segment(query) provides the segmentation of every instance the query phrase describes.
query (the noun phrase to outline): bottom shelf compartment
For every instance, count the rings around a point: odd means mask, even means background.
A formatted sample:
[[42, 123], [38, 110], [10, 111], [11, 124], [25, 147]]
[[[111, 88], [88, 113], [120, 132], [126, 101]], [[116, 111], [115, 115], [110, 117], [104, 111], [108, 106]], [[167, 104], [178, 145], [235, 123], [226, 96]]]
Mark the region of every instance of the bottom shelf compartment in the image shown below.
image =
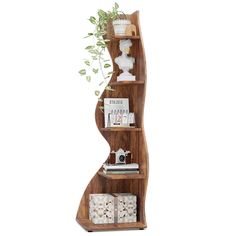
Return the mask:
[[[146, 180], [143, 176], [139, 174], [136, 176], [131, 176], [130, 175], [131, 179], [121, 179], [119, 178], [123, 176], [112, 176], [110, 180], [107, 176], [102, 176], [97, 173], [94, 177], [91, 182], [92, 187], [87, 189], [83, 196], [81, 200], [80, 207], [77, 213], [76, 220], [85, 230], [90, 231], [122, 230], [129, 229], [142, 229], [146, 228], [145, 209], [145, 189], [144, 185]], [[113, 220], [109, 221], [102, 221], [98, 222], [99, 218], [97, 218], [96, 211], [97, 206], [100, 212], [98, 217], [101, 215], [101, 211], [104, 211], [104, 214], [109, 218]], [[119, 213], [128, 211], [125, 206], [129, 206], [129, 215], [122, 214], [122, 219], [117, 218]], [[132, 209], [134, 210], [132, 216], [131, 213]], [[95, 201], [96, 196], [99, 198]], [[90, 203], [92, 201], [91, 207], [90, 209]], [[113, 179], [118, 177], [119, 179]], [[122, 209], [122, 203], [124, 206]]]
[[128, 223], [124, 223], [106, 224], [96, 224], [92, 223], [89, 219], [77, 219], [77, 221], [85, 230], [90, 231], [96, 231], [113, 230], [130, 229], [143, 229], [147, 227], [146, 224], [142, 223], [143, 222]]

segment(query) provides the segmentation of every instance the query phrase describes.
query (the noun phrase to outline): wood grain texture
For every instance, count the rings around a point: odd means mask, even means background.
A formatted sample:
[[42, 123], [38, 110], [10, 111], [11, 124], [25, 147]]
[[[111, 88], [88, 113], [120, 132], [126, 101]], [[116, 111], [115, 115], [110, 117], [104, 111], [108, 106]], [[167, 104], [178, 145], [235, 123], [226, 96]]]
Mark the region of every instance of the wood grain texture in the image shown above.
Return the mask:
[[145, 178], [144, 174], [106, 174], [102, 172], [104, 171], [99, 171], [98, 174], [103, 177], [107, 179], [113, 180], [117, 180], [121, 179], [125, 180], [126, 179], [143, 179]]
[[114, 82], [110, 82], [109, 85], [112, 86], [120, 86], [125, 85], [126, 86], [131, 85], [131, 86], [135, 85], [139, 85], [144, 84], [144, 81], [138, 80], [136, 81], [121, 81], [117, 82], [117, 81]]
[[128, 39], [135, 40], [140, 39], [140, 36], [113, 36], [113, 34], [110, 38], [113, 40]]
[[118, 132], [128, 132], [141, 131], [141, 128], [129, 127], [111, 127], [113, 128], [107, 127], [109, 128], [100, 128], [100, 132], [101, 131], [107, 132], [105, 131], [113, 132], [111, 131]]
[[[110, 146], [110, 151], [122, 148], [125, 150], [130, 150], [132, 154], [132, 161], [139, 163], [140, 169], [140, 174], [124, 175], [105, 175], [102, 171], [102, 167], [99, 167], [98, 171], [88, 185], [82, 197], [76, 218], [77, 222], [87, 231], [134, 229], [143, 229], [147, 227], [145, 212], [145, 202], [148, 179], [148, 152], [144, 129], [143, 115], [146, 90], [146, 63], [144, 50], [139, 21], [139, 12], [136, 11], [132, 14], [127, 16], [136, 27], [137, 31], [137, 36], [118, 37], [120, 36], [114, 36], [112, 24], [108, 24], [107, 36], [110, 40], [108, 44], [108, 49], [113, 62], [113, 68], [115, 72], [110, 80], [109, 85], [113, 87], [116, 91], [104, 91], [101, 98], [129, 98], [130, 111], [135, 113], [136, 123], [136, 128], [104, 128], [104, 114], [100, 111], [99, 106], [102, 104], [98, 102], [95, 113], [95, 117], [97, 126], [104, 138], [106, 139]], [[114, 193], [127, 192], [137, 195], [137, 223], [108, 224], [98, 225], [92, 223], [89, 219], [89, 201], [88, 203], [89, 194], [94, 193]], [[134, 67], [130, 72], [136, 76], [136, 81], [117, 82], [117, 77], [121, 72], [118, 67], [114, 62], [114, 59], [121, 54], [119, 47], [119, 39], [131, 39], [133, 44], [130, 51], [130, 55], [136, 58]], [[104, 158], [104, 163], [107, 159], [109, 158]]]
[[82, 219], [78, 220], [77, 218], [77, 222], [83, 226], [85, 230], [89, 231], [96, 231], [113, 230], [117, 230], [134, 229], [142, 229], [146, 228], [146, 225], [141, 222], [131, 223], [113, 224], [93, 224], [90, 220], [86, 219]]

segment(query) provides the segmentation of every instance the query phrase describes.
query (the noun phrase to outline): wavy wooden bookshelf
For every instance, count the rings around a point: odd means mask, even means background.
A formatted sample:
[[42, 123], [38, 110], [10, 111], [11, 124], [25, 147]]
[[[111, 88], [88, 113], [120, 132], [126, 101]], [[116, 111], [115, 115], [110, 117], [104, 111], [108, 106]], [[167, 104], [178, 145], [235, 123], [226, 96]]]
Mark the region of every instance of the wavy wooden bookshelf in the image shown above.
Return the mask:
[[[112, 98], [129, 98], [130, 111], [135, 112], [136, 123], [137, 127], [104, 128], [104, 115], [99, 108], [100, 104], [97, 104], [95, 116], [97, 126], [104, 138], [106, 139], [110, 146], [110, 150], [117, 150], [121, 147], [126, 150], [130, 150], [133, 156], [133, 161], [139, 164], [140, 170], [140, 174], [107, 175], [102, 172], [102, 167], [97, 171], [85, 190], [80, 203], [76, 218], [77, 221], [86, 231], [120, 230], [129, 229], [143, 229], [147, 227], [145, 211], [145, 202], [148, 179], [148, 153], [144, 129], [143, 118], [144, 106], [146, 90], [146, 65], [145, 56], [139, 21], [139, 12], [137, 11], [132, 14], [126, 16], [131, 20], [132, 24], [135, 24], [137, 29], [137, 36], [132, 36], [128, 37], [124, 36], [114, 36], [113, 30], [111, 25], [108, 26], [108, 31], [107, 36], [110, 40], [108, 44], [108, 49], [113, 61], [113, 67], [115, 72], [112, 77], [109, 85], [115, 88], [115, 91], [104, 91], [101, 97], [102, 99], [107, 97]], [[113, 193], [128, 192], [137, 195], [137, 222], [133, 223], [99, 224], [93, 224], [89, 219], [89, 194], [94, 193]], [[131, 39], [133, 44], [130, 52], [131, 56], [135, 57], [135, 62], [133, 70], [129, 71], [136, 76], [136, 81], [117, 82], [117, 76], [120, 72], [118, 67], [114, 62], [114, 58], [120, 54], [119, 47], [119, 39]]]

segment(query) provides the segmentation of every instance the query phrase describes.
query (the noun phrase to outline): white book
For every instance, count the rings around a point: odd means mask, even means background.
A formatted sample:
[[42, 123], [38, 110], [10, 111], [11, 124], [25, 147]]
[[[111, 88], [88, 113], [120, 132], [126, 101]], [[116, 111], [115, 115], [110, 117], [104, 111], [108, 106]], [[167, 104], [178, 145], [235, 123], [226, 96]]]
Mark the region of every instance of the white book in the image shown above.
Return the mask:
[[115, 169], [122, 170], [124, 169], [129, 170], [134, 170], [139, 169], [139, 165], [138, 163], [124, 164], [115, 164], [111, 165], [104, 163], [103, 166], [104, 170], [117, 170]]
[[118, 174], [116, 175], [123, 174], [139, 174], [139, 171], [138, 170], [122, 171], [121, 169], [121, 171], [103, 170], [104, 175], [105, 174], [109, 174], [107, 175], [112, 174]]

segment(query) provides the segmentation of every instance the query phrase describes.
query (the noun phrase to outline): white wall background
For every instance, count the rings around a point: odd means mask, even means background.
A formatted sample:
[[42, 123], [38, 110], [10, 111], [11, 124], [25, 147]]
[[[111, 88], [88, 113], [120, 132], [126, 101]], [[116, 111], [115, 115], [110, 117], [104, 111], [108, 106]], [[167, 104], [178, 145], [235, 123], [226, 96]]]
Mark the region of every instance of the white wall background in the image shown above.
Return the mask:
[[[131, 1], [117, 0], [124, 12], [130, 13], [136, 9], [140, 10], [142, 28], [148, 66], [148, 81], [145, 116], [145, 125], [150, 157], [150, 178], [147, 199], [147, 211], [148, 229], [144, 231], [115, 232], [114, 235], [151, 235], [168, 236], [179, 235], [183, 236], [206, 235], [236, 235], [236, 99], [236, 13], [235, 1], [221, 0], [175, 1], [171, 0], [159, 1]], [[113, 1], [84, 1], [24, 0], [20, 1], [8, 0], [0, 2], [0, 235], [29, 235], [88, 235], [74, 220], [81, 196], [90, 179], [108, 154], [109, 148], [96, 128], [94, 120], [94, 112], [96, 101], [92, 86], [79, 77], [78, 73], [84, 54], [85, 41], [81, 40], [88, 30], [89, 24], [86, 19], [100, 8], [108, 9], [113, 5]], [[111, 232], [102, 232], [98, 235], [109, 235]]]

